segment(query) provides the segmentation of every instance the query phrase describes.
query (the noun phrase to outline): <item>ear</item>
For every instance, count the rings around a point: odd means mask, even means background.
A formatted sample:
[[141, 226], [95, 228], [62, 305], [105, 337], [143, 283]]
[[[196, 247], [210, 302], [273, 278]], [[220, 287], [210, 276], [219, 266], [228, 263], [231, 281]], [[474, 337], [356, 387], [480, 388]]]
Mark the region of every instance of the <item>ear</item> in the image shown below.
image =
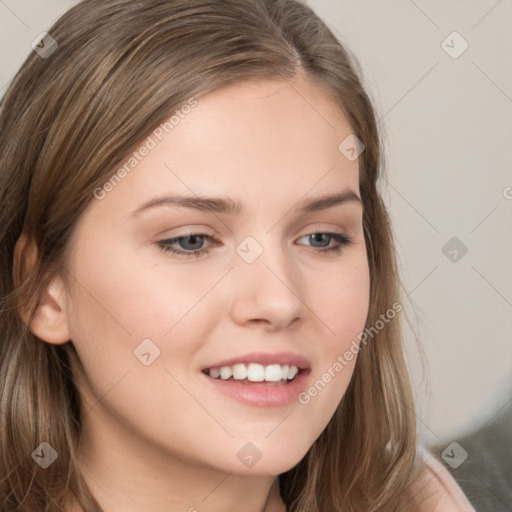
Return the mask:
[[[30, 328], [31, 332], [42, 340], [52, 344], [63, 344], [71, 339], [66, 311], [66, 297], [64, 284], [60, 276], [56, 276], [43, 291], [40, 301], [37, 306], [35, 315]], [[17, 241], [14, 252], [14, 269], [15, 279], [20, 283], [27, 279], [35, 270], [38, 263], [37, 248], [34, 243], [24, 232]], [[21, 308], [21, 315], [26, 324], [28, 324], [30, 314], [29, 305]]]

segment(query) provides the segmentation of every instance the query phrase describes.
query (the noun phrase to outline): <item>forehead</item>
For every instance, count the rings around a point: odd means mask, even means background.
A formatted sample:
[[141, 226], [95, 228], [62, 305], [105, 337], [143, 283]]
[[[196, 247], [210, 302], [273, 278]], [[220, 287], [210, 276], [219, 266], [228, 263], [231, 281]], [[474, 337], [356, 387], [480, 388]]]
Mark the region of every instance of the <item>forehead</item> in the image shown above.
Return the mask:
[[339, 192], [348, 188], [359, 191], [358, 160], [349, 160], [339, 149], [340, 143], [351, 134], [351, 127], [341, 110], [323, 88], [301, 76], [291, 80], [246, 80], [225, 86], [198, 98], [194, 107], [169, 114], [169, 118], [174, 115], [176, 121], [165, 129], [165, 122], [144, 141], [140, 146], [151, 144], [151, 148], [108, 197], [108, 203], [124, 208], [134, 209], [158, 196], [176, 194], [230, 197], [247, 206], [244, 211], [256, 211], [264, 207], [275, 216], [282, 210], [302, 199]]
[[[310, 122], [308, 125], [299, 124], [293, 134], [297, 135], [301, 130], [305, 133], [315, 130], [323, 132], [330, 131], [338, 137], [352, 130], [342, 110], [342, 106], [336, 102], [326, 87], [314, 81], [301, 72], [292, 78], [274, 80], [259, 78], [239, 80], [215, 90], [201, 97], [199, 101], [199, 107], [203, 114], [212, 116], [222, 113], [225, 118], [237, 119], [241, 121], [250, 118], [253, 122], [274, 123], [281, 121], [290, 129], [289, 125], [296, 121]], [[267, 130], [272, 131], [273, 126], [269, 124]]]
[[197, 105], [187, 114], [183, 116], [178, 126], [168, 133], [163, 133], [156, 149], [150, 156], [187, 171], [191, 174], [201, 174], [214, 168], [218, 179], [228, 174], [236, 173], [238, 177], [250, 180], [256, 171], [262, 180], [269, 172], [273, 180], [278, 180], [280, 175], [291, 174], [298, 178], [307, 176], [315, 169], [326, 171], [334, 165], [357, 175], [358, 161], [350, 161], [339, 151], [339, 145], [353, 130], [339, 107], [324, 88], [300, 75], [292, 80], [272, 80], [254, 79], [233, 83], [198, 98]]

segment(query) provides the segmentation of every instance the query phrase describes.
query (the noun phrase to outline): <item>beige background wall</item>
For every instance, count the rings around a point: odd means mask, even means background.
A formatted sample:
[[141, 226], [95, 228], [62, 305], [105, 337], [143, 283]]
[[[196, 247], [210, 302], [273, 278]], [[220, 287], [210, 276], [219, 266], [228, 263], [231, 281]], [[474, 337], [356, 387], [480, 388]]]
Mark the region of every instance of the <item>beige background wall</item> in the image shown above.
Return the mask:
[[[342, 42], [346, 42], [358, 57], [386, 133], [387, 177], [384, 194], [391, 210], [398, 247], [401, 271], [408, 296], [406, 305], [428, 360], [432, 397], [430, 401], [418, 366], [413, 333], [406, 329], [413, 375], [419, 401], [418, 420], [426, 440], [445, 442], [457, 439], [461, 434], [499, 414], [512, 397], [512, 60], [512, 2], [490, 0], [469, 2], [393, 0], [388, 1], [310, 0], [310, 5], [323, 17]], [[30, 43], [76, 1], [66, 0], [0, 0], [0, 95], [30, 50]], [[455, 236], [455, 245], [442, 248]], [[468, 252], [461, 256], [462, 243]], [[412, 305], [418, 315], [415, 321]]]

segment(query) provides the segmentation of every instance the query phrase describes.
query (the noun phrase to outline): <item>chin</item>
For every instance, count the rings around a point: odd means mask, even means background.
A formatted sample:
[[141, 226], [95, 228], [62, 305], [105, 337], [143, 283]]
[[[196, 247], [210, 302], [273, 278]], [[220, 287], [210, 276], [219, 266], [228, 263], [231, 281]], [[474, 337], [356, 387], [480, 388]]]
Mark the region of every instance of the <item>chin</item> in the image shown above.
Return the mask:
[[[252, 462], [249, 454], [251, 450], [249, 447], [237, 457], [241, 458], [241, 463], [236, 465], [233, 469], [236, 473], [251, 476], [266, 476], [270, 475], [275, 476], [286, 472], [293, 468], [302, 460], [311, 446], [299, 447], [295, 450], [291, 450], [289, 444], [283, 450], [276, 447], [270, 446], [261, 450], [259, 454], [253, 448], [254, 454]], [[261, 458], [257, 459], [258, 455]]]

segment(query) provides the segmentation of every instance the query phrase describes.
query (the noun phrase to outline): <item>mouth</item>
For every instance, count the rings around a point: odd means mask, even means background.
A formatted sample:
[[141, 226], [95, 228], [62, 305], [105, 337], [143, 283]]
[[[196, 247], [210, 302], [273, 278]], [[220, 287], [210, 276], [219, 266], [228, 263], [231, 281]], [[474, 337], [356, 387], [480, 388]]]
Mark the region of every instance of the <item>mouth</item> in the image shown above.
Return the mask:
[[208, 367], [201, 370], [206, 380], [207, 386], [219, 393], [246, 405], [263, 408], [283, 407], [298, 401], [298, 396], [308, 385], [311, 372], [311, 365], [307, 359], [292, 352], [266, 353], [254, 352], [226, 360], [217, 362]]
[[307, 387], [311, 370], [304, 368], [300, 368], [295, 365], [286, 365], [276, 364], [264, 365], [257, 363], [238, 363], [233, 365], [215, 366], [203, 370], [202, 372], [209, 386], [232, 399], [247, 405], [263, 408], [283, 407], [296, 402], [300, 393]]
[[204, 369], [203, 373], [214, 379], [225, 381], [235, 381], [246, 384], [282, 385], [292, 381], [301, 373], [306, 369], [301, 369], [294, 365], [282, 364], [275, 364], [265, 365], [257, 363], [251, 363], [247, 364], [241, 363], [232, 365], [218, 366]]

